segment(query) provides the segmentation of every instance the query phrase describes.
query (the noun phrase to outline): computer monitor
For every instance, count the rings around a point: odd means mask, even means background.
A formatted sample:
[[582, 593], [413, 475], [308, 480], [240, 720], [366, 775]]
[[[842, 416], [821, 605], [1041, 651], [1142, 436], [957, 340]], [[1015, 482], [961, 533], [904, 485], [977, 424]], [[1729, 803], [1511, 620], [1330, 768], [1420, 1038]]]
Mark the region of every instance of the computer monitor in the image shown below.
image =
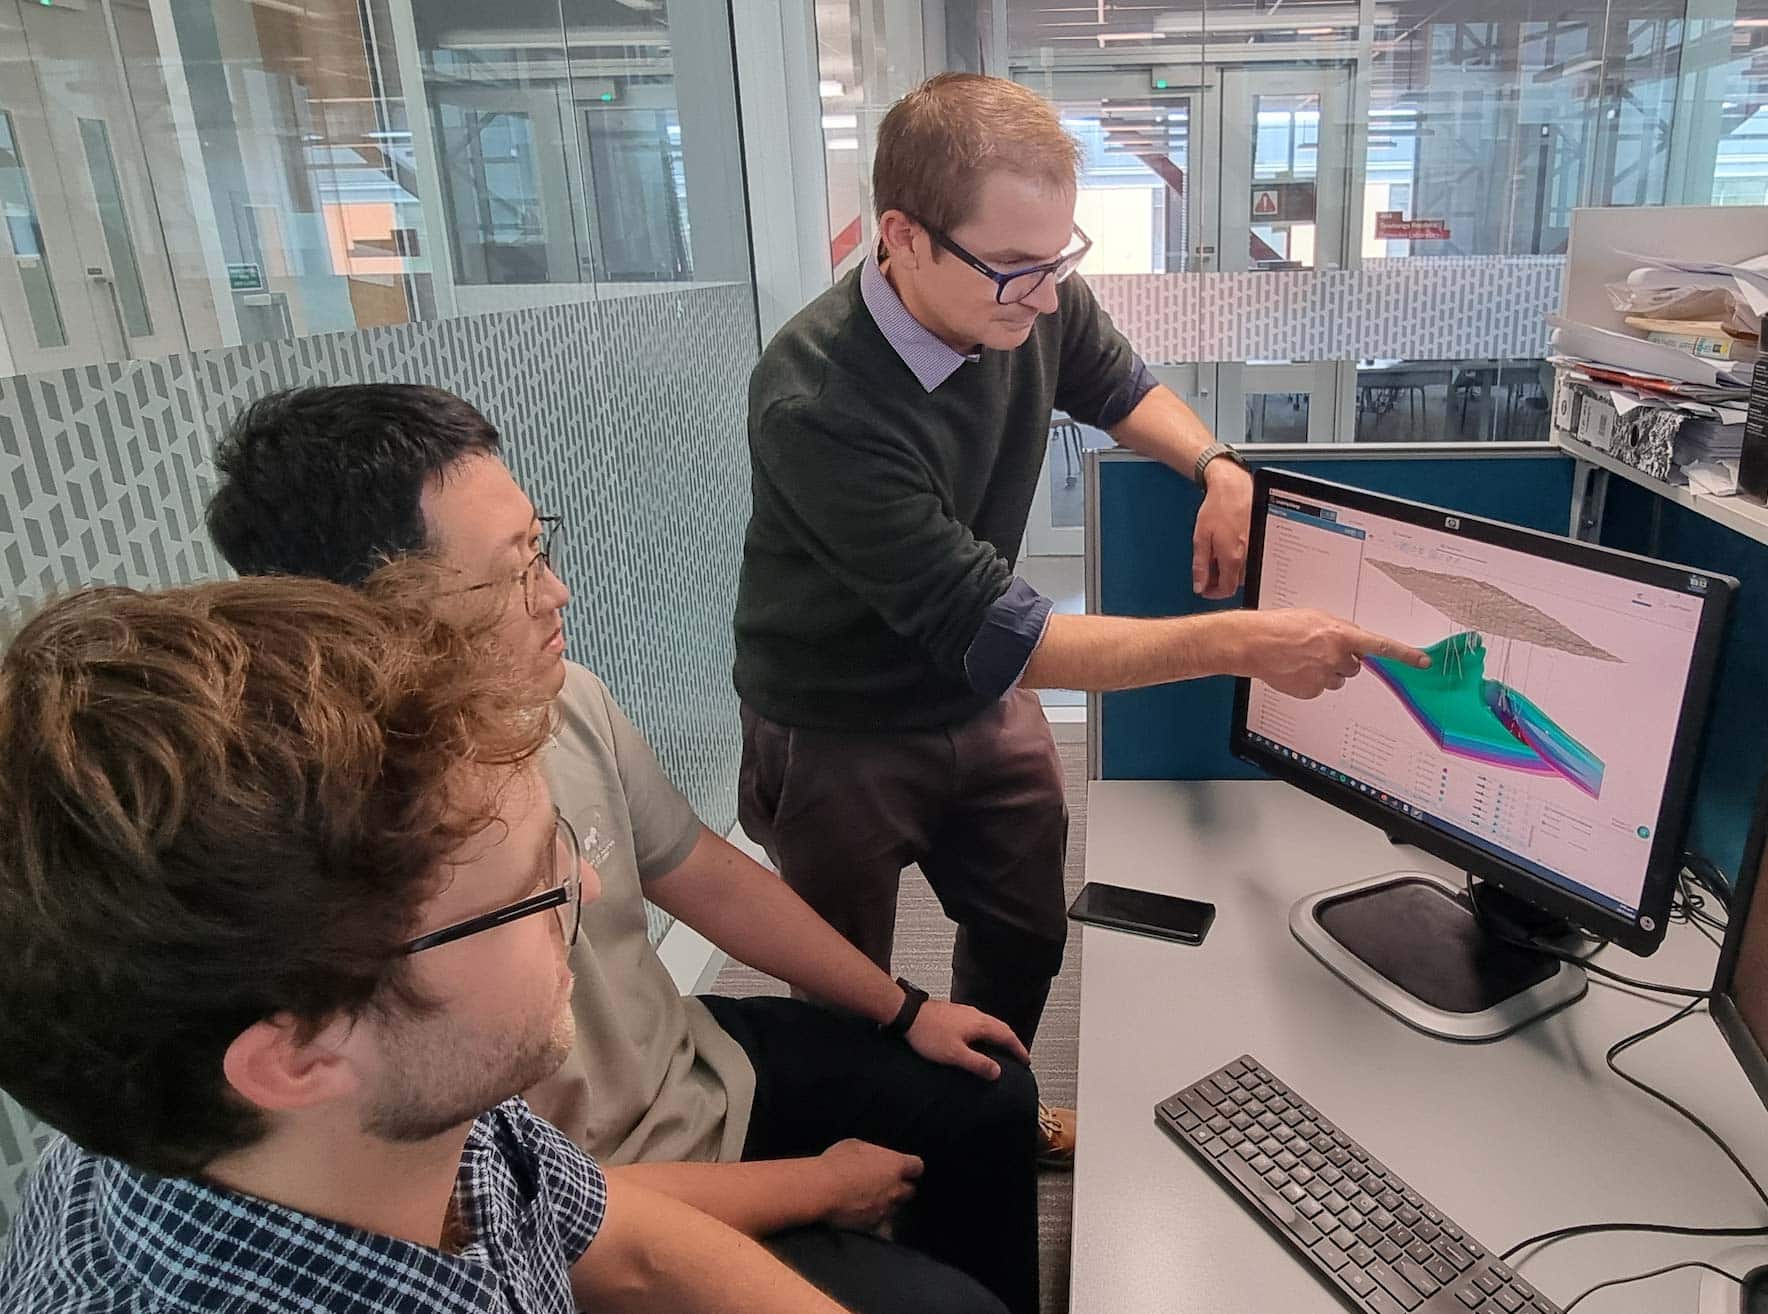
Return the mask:
[[1298, 939], [1343, 978], [1413, 1026], [1458, 1040], [1492, 1039], [1582, 995], [1583, 971], [1520, 944], [1577, 928], [1645, 955], [1661, 943], [1683, 849], [1686, 801], [1728, 602], [1737, 582], [1727, 577], [1271, 469], [1256, 474], [1246, 590], [1248, 608], [1317, 608], [1426, 650], [1433, 660], [1427, 671], [1375, 657], [1343, 689], [1304, 701], [1248, 679], [1238, 684], [1231, 736], [1235, 754], [1469, 873], [1464, 888], [1425, 872], [1390, 873], [1303, 899], [1290, 918]]
[[1713, 988], [1712, 1015], [1758, 1094], [1768, 1105], [1768, 881], [1763, 880], [1768, 873], [1768, 780], [1764, 781], [1729, 910], [1729, 923]]

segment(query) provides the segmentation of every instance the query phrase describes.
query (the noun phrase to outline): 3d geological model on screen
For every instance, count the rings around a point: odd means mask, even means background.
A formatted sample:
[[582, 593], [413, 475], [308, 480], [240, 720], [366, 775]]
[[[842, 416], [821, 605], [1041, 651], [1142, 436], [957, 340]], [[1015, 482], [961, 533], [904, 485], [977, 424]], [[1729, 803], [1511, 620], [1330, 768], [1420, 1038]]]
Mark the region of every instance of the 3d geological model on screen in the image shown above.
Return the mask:
[[1592, 797], [1600, 797], [1605, 764], [1523, 693], [1503, 680], [1487, 678], [1488, 637], [1507, 640], [1506, 665], [1512, 664], [1516, 645], [1530, 645], [1600, 662], [1617, 662], [1621, 659], [1591, 643], [1542, 610], [1484, 581], [1372, 559], [1369, 564], [1422, 602], [1465, 628], [1427, 647], [1431, 668], [1422, 671], [1384, 658], [1369, 658], [1369, 669], [1393, 691], [1416, 722], [1443, 751], [1487, 764], [1535, 774], [1561, 776]]

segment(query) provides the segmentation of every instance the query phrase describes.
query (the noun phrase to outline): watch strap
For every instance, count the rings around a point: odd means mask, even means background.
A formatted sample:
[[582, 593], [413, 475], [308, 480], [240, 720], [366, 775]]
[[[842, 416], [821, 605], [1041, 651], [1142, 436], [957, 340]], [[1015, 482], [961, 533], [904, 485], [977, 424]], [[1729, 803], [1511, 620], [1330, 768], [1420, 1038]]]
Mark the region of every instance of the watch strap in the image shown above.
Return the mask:
[[904, 978], [898, 977], [896, 983], [904, 992], [904, 1000], [897, 1014], [891, 1021], [880, 1026], [880, 1030], [884, 1035], [899, 1039], [905, 1037], [913, 1025], [922, 1007], [930, 998], [929, 994]]

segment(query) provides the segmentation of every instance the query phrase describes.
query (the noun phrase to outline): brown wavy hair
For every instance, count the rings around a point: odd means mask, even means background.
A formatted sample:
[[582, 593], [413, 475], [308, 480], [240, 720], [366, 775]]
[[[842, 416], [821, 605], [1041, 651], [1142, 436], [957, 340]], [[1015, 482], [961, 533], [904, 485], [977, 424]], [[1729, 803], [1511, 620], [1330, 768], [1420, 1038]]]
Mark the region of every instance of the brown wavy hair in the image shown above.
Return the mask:
[[261, 1115], [230, 1092], [221, 1069], [226, 1047], [247, 1026], [286, 1013], [314, 1032], [336, 1016], [425, 1007], [407, 979], [401, 949], [450, 852], [496, 820], [499, 788], [535, 754], [549, 729], [545, 711], [496, 656], [488, 618], [448, 620], [432, 605], [441, 584], [433, 567], [410, 561], [386, 567], [360, 589], [295, 577], [265, 577], [153, 592], [93, 587], [49, 601], [18, 632], [0, 663], [0, 1075], [0, 1087], [86, 1148], [158, 1173], [186, 1175], [263, 1135]]
[[907, 94], [888, 110], [878, 130], [873, 169], [874, 209], [878, 217], [894, 209], [948, 233], [972, 216], [985, 176], [999, 169], [1020, 174], [1058, 191], [1075, 187], [1080, 152], [1051, 105], [1026, 87], [1009, 80], [970, 73], [947, 73], [931, 78]]

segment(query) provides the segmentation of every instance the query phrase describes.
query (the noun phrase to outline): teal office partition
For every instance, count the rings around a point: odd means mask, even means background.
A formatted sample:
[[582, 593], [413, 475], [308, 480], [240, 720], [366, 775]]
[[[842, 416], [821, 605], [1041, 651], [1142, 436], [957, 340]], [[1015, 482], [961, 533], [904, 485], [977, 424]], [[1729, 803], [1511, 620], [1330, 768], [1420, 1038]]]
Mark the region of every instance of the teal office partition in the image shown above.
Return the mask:
[[1768, 561], [1768, 546], [1731, 530], [1632, 483], [1612, 477], [1605, 499], [1600, 541], [1607, 545], [1736, 577], [1742, 584], [1735, 597], [1718, 669], [1691, 804], [1687, 847], [1717, 864], [1734, 884], [1737, 878], [1759, 784], [1768, 765]]
[[[1524, 446], [1446, 445], [1420, 449], [1320, 448], [1246, 449], [1248, 461], [1550, 532], [1568, 532], [1575, 463], [1555, 447], [1533, 444]], [[1202, 495], [1191, 482], [1161, 464], [1118, 451], [1088, 455], [1090, 610], [1108, 614], [1151, 617], [1186, 615], [1240, 605], [1240, 598], [1211, 604], [1191, 592], [1191, 535]], [[1096, 697], [1089, 704], [1091, 774], [1100, 779], [1207, 779], [1262, 778], [1263, 773], [1231, 756], [1227, 747], [1233, 688], [1230, 678], [1214, 678]]]

